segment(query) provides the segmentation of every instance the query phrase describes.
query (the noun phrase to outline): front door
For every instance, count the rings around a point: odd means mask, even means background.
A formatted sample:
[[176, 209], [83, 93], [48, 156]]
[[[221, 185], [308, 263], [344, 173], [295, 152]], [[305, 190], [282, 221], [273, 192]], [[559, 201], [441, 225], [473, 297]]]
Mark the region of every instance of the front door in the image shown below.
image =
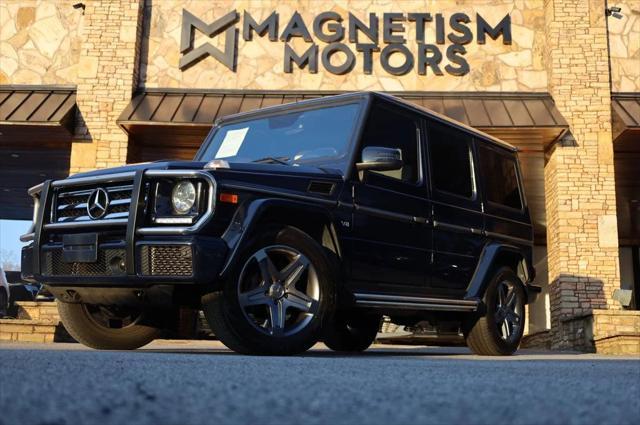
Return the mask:
[[403, 167], [399, 170], [379, 172], [367, 170], [354, 180], [352, 189], [354, 205], [351, 252], [352, 278], [357, 289], [374, 292], [421, 294], [427, 289], [431, 254], [431, 229], [428, 225], [430, 210], [425, 181], [424, 149], [420, 117], [393, 107], [374, 103], [364, 132], [361, 147], [374, 146], [396, 148], [402, 150]]

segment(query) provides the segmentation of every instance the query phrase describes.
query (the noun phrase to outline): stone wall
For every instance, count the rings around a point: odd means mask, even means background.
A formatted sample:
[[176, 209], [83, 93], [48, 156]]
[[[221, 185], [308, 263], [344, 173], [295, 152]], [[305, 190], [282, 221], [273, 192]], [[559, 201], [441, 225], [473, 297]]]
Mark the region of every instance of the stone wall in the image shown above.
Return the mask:
[[564, 328], [571, 330], [568, 337], [571, 341], [570, 348], [586, 352], [596, 352], [600, 354], [629, 355], [640, 355], [640, 311], [616, 310], [601, 310], [595, 309], [588, 314], [562, 319]]
[[143, 1], [117, 0], [96, 0], [87, 2], [83, 38], [77, 78], [77, 99], [78, 111], [76, 133], [73, 143], [70, 168], [71, 173], [99, 168], [105, 168], [125, 164], [127, 155], [128, 136], [115, 122], [130, 101], [138, 80], [140, 45], [138, 41], [142, 32]]
[[[499, 0], [437, 1], [399, 0], [269, 1], [230, 1], [165, 0], [153, 1], [146, 11], [148, 21], [145, 30], [150, 36], [143, 57], [141, 83], [147, 87], [161, 87], [290, 90], [420, 90], [443, 91], [458, 90], [481, 91], [547, 91], [547, 79], [544, 60], [544, 11], [542, 0]], [[471, 27], [475, 39], [464, 47], [471, 71], [463, 76], [426, 74], [422, 77], [414, 70], [405, 75], [397, 77], [384, 71], [379, 63], [379, 53], [375, 53], [372, 75], [363, 75], [361, 54], [356, 54], [356, 63], [353, 71], [344, 75], [333, 75], [321, 69], [315, 74], [295, 68], [291, 74], [283, 73], [284, 42], [270, 42], [267, 35], [260, 37], [255, 35], [252, 42], [243, 41], [241, 24], [238, 39], [238, 65], [236, 74], [210, 56], [182, 72], [179, 68], [182, 12], [184, 8], [208, 24], [235, 9], [241, 14], [246, 9], [259, 23], [275, 11], [279, 12], [280, 34], [295, 11], [299, 11], [313, 36], [312, 21], [319, 13], [331, 10], [339, 13], [345, 20], [349, 12], [365, 22], [369, 12], [374, 12], [381, 18], [384, 12], [416, 12], [443, 13], [448, 34], [448, 19], [455, 12], [463, 12], [472, 17]], [[495, 41], [488, 38], [486, 44], [480, 46], [476, 41], [476, 12], [481, 14], [490, 25], [496, 25], [507, 13], [511, 16], [513, 41], [512, 45], [504, 45], [501, 37]], [[416, 46], [415, 22], [405, 22], [407, 46], [415, 55]], [[209, 40], [196, 30], [195, 47], [207, 42], [220, 46], [224, 39], [223, 33]], [[435, 44], [434, 22], [426, 23], [426, 42]], [[295, 38], [291, 43], [300, 54], [311, 44]], [[327, 44], [314, 38], [321, 50]], [[446, 40], [443, 50], [452, 43]], [[354, 46], [345, 39], [346, 43], [355, 51]], [[379, 25], [382, 38], [382, 18]]]
[[18, 309], [17, 318], [23, 320], [38, 320], [56, 323], [60, 322], [60, 318], [56, 302], [45, 302], [21, 301], [16, 303]]
[[0, 1], [0, 84], [76, 84], [77, 64], [79, 59], [84, 19], [81, 10], [74, 9], [72, 5], [78, 2], [71, 0], [30, 0], [25, 1]]
[[620, 287], [617, 226], [611, 120], [611, 106], [608, 67], [607, 35], [604, 0], [545, 0], [549, 88], [558, 108], [569, 124], [571, 132], [547, 153], [548, 160], [545, 166], [545, 183], [548, 259], [552, 324], [552, 345], [557, 348], [573, 348], [574, 330], [564, 325], [567, 318], [587, 314], [593, 309], [618, 308], [612, 299], [613, 290]]
[[621, 8], [621, 20], [614, 17], [608, 17], [610, 55], [611, 57], [611, 68], [612, 92], [640, 92], [640, 0], [624, 0], [622, 1], [609, 1], [609, 7], [616, 6]]

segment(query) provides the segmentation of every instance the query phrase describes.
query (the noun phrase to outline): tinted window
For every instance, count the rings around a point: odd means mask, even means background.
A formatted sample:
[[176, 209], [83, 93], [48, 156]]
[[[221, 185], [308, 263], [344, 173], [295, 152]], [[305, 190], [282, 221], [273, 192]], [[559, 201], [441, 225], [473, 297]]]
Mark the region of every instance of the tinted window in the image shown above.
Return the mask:
[[356, 104], [341, 105], [300, 111], [287, 111], [277, 115], [262, 117], [231, 124], [222, 124], [208, 141], [205, 150], [199, 155], [198, 160], [224, 159], [230, 162], [267, 162], [286, 163], [290, 165], [321, 165], [330, 164], [333, 168], [346, 167], [346, 161], [343, 161], [349, 151], [349, 145], [360, 106]]
[[472, 159], [470, 145], [471, 137], [459, 131], [437, 123], [431, 123], [428, 128], [428, 140], [430, 148], [430, 160], [432, 172], [433, 186], [438, 190], [469, 198], [473, 197], [474, 189], [474, 181], [472, 177]]
[[414, 119], [390, 109], [379, 106], [374, 106], [371, 111], [364, 133], [363, 148], [367, 146], [374, 146], [400, 149], [402, 152], [402, 157], [404, 164], [400, 170], [384, 171], [371, 171], [371, 172], [384, 175], [408, 183], [415, 183], [419, 180], [418, 151], [418, 144], [417, 125]]
[[521, 197], [518, 184], [515, 160], [486, 147], [479, 147], [479, 153], [480, 169], [482, 173], [486, 189], [486, 197], [488, 201], [517, 209], [522, 209]]

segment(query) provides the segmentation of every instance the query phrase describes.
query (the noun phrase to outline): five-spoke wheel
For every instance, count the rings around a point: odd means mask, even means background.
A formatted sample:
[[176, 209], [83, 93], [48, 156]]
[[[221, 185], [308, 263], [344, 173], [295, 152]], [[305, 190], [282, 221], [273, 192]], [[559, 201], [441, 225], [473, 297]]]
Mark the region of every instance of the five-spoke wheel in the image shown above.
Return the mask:
[[284, 227], [263, 233], [244, 249], [240, 260], [234, 266], [223, 284], [223, 289], [205, 295], [202, 300], [203, 310], [214, 333], [226, 346], [237, 352], [249, 354], [270, 354], [287, 355], [305, 351], [318, 341], [324, 319], [331, 316], [335, 305], [335, 267], [324, 248], [304, 232], [292, 227]]
[[477, 354], [484, 355], [508, 355], [516, 352], [522, 337], [525, 323], [524, 308], [526, 298], [523, 284], [513, 270], [507, 267], [502, 267], [496, 271], [486, 289], [484, 298], [485, 312], [484, 316], [470, 316], [464, 327], [467, 345]]
[[523, 314], [522, 310], [523, 302], [519, 298], [519, 291], [516, 290], [516, 283], [506, 280], [500, 282], [497, 288], [497, 293], [498, 299], [496, 305], [496, 310], [494, 318], [502, 339], [506, 341], [510, 341], [519, 334], [522, 321], [521, 319]]
[[286, 336], [295, 333], [309, 323], [317, 312], [320, 290], [316, 270], [307, 257], [297, 250], [291, 247], [280, 245], [275, 245], [262, 248], [257, 251], [246, 261], [239, 278], [238, 293], [239, 303], [247, 319], [259, 330], [269, 335], [278, 336]]

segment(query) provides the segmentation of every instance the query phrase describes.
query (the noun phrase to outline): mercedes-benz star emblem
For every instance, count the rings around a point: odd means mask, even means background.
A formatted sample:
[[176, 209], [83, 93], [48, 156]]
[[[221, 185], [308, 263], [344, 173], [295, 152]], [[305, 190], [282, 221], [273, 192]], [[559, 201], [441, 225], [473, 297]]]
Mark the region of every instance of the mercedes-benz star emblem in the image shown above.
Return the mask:
[[106, 215], [108, 207], [109, 203], [109, 197], [108, 193], [105, 189], [101, 188], [96, 188], [90, 195], [87, 201], [87, 212], [90, 218], [94, 220], [100, 219]]

